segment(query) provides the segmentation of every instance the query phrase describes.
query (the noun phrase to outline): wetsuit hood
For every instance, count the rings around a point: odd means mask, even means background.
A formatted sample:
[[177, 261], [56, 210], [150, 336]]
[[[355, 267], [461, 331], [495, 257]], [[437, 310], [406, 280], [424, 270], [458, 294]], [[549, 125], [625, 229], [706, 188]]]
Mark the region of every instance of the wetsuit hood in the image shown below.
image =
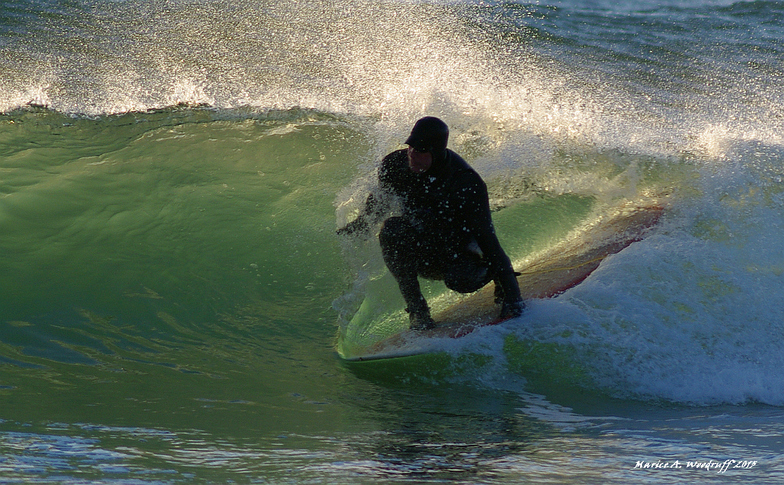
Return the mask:
[[405, 143], [420, 152], [428, 152], [432, 155], [434, 162], [442, 161], [446, 156], [446, 149], [448, 141], [449, 131], [448, 126], [441, 120], [435, 117], [424, 117], [417, 121]]

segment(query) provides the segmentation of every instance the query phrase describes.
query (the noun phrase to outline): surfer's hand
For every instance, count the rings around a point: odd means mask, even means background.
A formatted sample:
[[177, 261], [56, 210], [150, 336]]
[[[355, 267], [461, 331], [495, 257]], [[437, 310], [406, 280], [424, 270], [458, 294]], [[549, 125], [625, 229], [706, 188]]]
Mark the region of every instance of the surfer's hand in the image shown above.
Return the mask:
[[526, 305], [522, 299], [515, 301], [503, 301], [501, 309], [500, 318], [503, 319], [515, 318], [521, 316], [524, 310]]
[[343, 227], [337, 230], [336, 233], [341, 236], [360, 236], [364, 238], [368, 238], [369, 227], [367, 223], [363, 217], [360, 217]]

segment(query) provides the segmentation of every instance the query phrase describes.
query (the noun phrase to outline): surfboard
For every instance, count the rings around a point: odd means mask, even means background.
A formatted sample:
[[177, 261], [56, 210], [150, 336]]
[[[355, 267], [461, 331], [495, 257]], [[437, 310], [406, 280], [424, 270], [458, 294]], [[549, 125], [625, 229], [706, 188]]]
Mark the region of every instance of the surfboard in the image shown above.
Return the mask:
[[[664, 210], [663, 200], [656, 198], [646, 198], [623, 203], [586, 222], [558, 243], [539, 253], [532, 255], [515, 265], [519, 274], [517, 278], [524, 300], [551, 298], [581, 283], [609, 256], [618, 253], [635, 242], [642, 240], [659, 221]], [[499, 319], [500, 306], [494, 302], [494, 285], [490, 284], [467, 297], [434, 313], [435, 328], [424, 330], [405, 330], [382, 339], [362, 349], [353, 349], [351, 355], [340, 354], [345, 361], [365, 361], [409, 357], [434, 351], [436, 339], [464, 337], [482, 327], [500, 324], [505, 320]]]

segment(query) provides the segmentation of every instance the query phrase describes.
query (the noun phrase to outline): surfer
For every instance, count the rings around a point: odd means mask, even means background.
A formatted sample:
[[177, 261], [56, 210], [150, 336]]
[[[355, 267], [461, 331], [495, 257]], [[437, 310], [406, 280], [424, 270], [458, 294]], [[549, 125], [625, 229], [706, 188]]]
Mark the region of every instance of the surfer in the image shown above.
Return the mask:
[[447, 148], [449, 129], [443, 121], [434, 117], [426, 117], [417, 121], [405, 143], [409, 148], [391, 152], [382, 160], [378, 175], [380, 194], [369, 194], [364, 208], [357, 219], [338, 230], [338, 234], [369, 236], [369, 229], [392, 211], [394, 197], [402, 204], [402, 215], [387, 218], [380, 229], [379, 239], [385, 263], [397, 282], [405, 302], [412, 329], [427, 329], [435, 326], [427, 303], [421, 291], [418, 277], [443, 280], [448, 288], [461, 293], [472, 293], [494, 280], [496, 303], [501, 303], [500, 318], [509, 318], [521, 315], [525, 307], [511, 262], [499, 243], [492, 222], [486, 185], [480, 176], [458, 154]]

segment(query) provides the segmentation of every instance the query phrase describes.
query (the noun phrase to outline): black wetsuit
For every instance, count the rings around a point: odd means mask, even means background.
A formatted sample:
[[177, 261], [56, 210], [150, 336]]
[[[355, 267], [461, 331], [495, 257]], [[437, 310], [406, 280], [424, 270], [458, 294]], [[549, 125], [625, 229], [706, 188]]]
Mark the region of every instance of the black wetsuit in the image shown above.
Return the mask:
[[[496, 281], [498, 298], [506, 302], [520, 301], [520, 292], [510, 260], [499, 243], [492, 222], [486, 185], [479, 175], [459, 155], [448, 149], [443, 159], [435, 161], [427, 172], [419, 174], [410, 171], [407, 153], [405, 149], [390, 153], [383, 159], [379, 173], [379, 185], [385, 191], [400, 197], [403, 207], [403, 215], [389, 218], [385, 221], [379, 236], [386, 264], [398, 282], [410, 312], [415, 312], [427, 307], [420, 290], [417, 275], [432, 279], [443, 279], [449, 288], [464, 293], [475, 291], [492, 280]], [[373, 219], [380, 218], [388, 205], [370, 196], [365, 213]]]

